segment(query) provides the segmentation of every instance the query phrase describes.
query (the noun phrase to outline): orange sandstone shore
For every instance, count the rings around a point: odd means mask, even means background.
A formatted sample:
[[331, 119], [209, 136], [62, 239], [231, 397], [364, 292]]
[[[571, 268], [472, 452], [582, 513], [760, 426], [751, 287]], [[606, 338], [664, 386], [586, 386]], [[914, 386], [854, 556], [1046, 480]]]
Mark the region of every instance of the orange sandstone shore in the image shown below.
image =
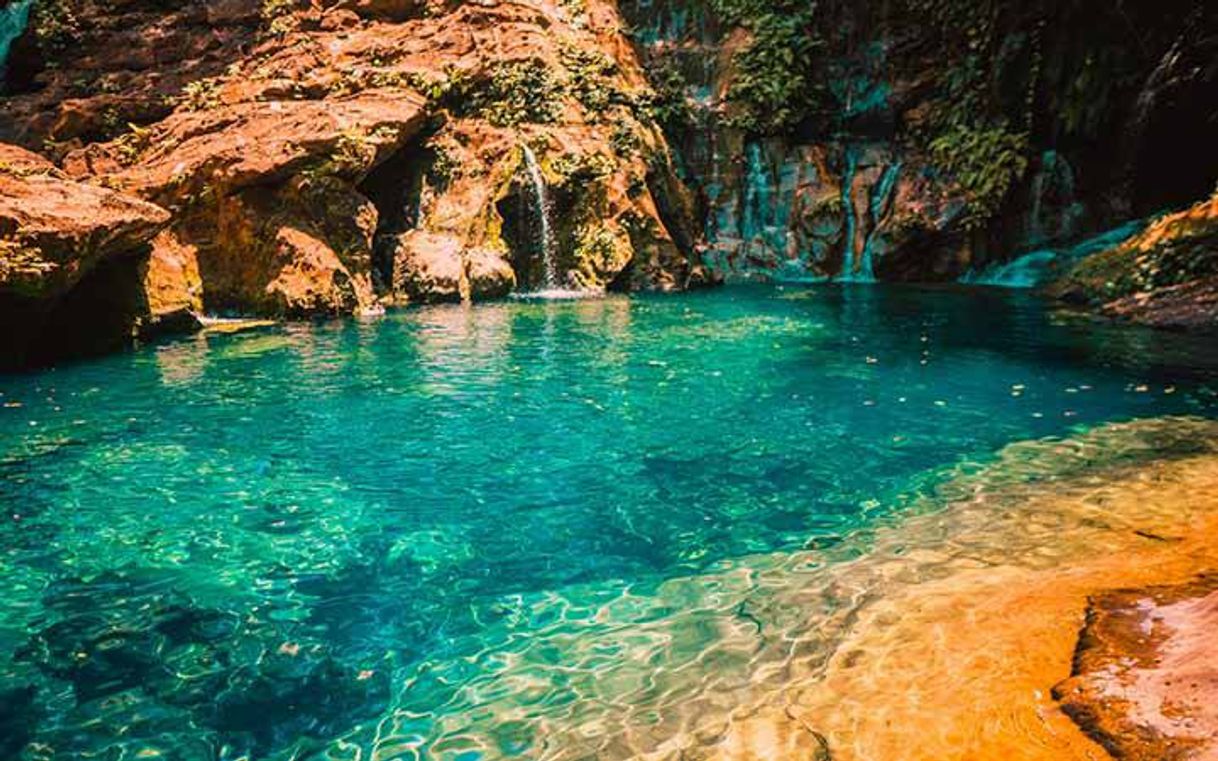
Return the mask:
[[[1067, 715], [1054, 692], [1072, 702], [1083, 675], [1071, 680], [1080, 633], [1086, 623], [1089, 599], [1120, 589], [1189, 584], [1218, 565], [1218, 468], [1213, 425], [1197, 421], [1149, 421], [1124, 427], [1126, 431], [1178, 424], [1192, 427], [1198, 452], [1063, 479], [978, 493], [941, 513], [915, 517], [877, 538], [875, 555], [859, 563], [892, 582], [881, 596], [859, 608], [857, 617], [823, 669], [794, 677], [786, 688], [737, 713], [722, 741], [696, 757], [743, 759], [800, 758], [871, 761], [961, 760], [1060, 761], [1111, 759], [1101, 740], [1125, 759], [1212, 759], [1218, 757], [1218, 669], [1196, 666], [1199, 656], [1215, 663], [1218, 641], [1205, 637], [1205, 623], [1215, 621], [1214, 597], [1177, 605], [1169, 621], [1144, 604], [1147, 631], [1157, 626], [1159, 646], [1174, 649], [1166, 654], [1142, 653], [1143, 671], [1122, 676], [1100, 662], [1109, 690], [1093, 689], [1092, 696], [1117, 734], [1105, 737], [1093, 721], [1086, 732]], [[939, 536], [938, 545], [917, 543], [911, 536]], [[1136, 605], [1152, 593], [1125, 592]], [[1091, 439], [1121, 434], [1120, 425]], [[1117, 649], [1109, 664], [1128, 657]], [[1180, 673], [1155, 673], [1161, 664]], [[1074, 453], [1086, 460], [1086, 445]]]

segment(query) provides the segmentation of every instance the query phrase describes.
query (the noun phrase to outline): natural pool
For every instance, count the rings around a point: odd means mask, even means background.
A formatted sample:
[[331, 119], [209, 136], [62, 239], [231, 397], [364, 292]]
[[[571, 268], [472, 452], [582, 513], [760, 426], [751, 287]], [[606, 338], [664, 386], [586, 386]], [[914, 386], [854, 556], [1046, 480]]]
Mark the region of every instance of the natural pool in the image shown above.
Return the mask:
[[[870, 528], [932, 509], [948, 483], [982, 470], [1011, 442], [1072, 435], [1098, 424], [1168, 415], [1218, 417], [1218, 352], [1210, 339], [1104, 326], [1050, 315], [1034, 297], [1002, 291], [848, 286], [795, 289], [739, 287], [704, 293], [413, 309], [375, 321], [283, 326], [255, 333], [206, 336], [34, 374], [0, 378], [0, 579], [0, 757], [129, 759], [616, 758], [659, 749], [677, 734], [699, 743], [697, 721], [728, 711], [757, 680], [782, 683], [775, 642], [797, 642], [802, 656], [832, 649], [832, 636], [809, 636], [866, 601], [825, 594], [823, 608], [783, 605], [770, 586], [808, 584], [867, 553]], [[796, 578], [768, 572], [809, 549]]]

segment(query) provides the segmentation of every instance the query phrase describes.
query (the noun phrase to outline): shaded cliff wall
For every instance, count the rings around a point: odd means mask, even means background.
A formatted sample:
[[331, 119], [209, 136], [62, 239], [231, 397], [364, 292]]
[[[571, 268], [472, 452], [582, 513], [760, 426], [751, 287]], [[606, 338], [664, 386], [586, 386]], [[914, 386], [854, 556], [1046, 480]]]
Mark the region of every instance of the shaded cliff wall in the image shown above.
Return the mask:
[[622, 10], [656, 88], [677, 103], [665, 125], [683, 172], [702, 201], [709, 260], [729, 275], [819, 279], [946, 280], [1035, 248], [1061, 245], [1122, 222], [1207, 196], [1218, 176], [1218, 145], [1211, 138], [1218, 108], [1218, 10], [1198, 0], [1167, 0], [1163, 3], [1041, 2], [1024, 3], [935, 0], [799, 3], [776, 0], [622, 0]]

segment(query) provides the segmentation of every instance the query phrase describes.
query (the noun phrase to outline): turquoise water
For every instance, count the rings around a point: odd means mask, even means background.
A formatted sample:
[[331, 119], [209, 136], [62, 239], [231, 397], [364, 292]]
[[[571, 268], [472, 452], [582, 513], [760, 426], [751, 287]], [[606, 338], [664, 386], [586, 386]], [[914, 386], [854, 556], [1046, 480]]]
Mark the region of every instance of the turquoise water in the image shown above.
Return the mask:
[[[685, 295], [421, 308], [375, 320], [296, 325], [174, 342], [36, 374], [0, 377], [0, 573], [7, 589], [0, 605], [0, 758], [204, 759], [565, 757], [570, 735], [595, 744], [597, 758], [627, 755], [614, 741], [636, 723], [663, 726], [665, 704], [707, 698], [708, 679], [747, 680], [749, 657], [705, 656], [742, 619], [761, 630], [768, 622], [723, 580], [741, 557], [833, 545], [927, 493], [944, 467], [985, 460], [1012, 441], [1065, 434], [1081, 425], [1167, 414], [1215, 415], [1218, 356], [1212, 341], [1054, 317], [1026, 293], [844, 286], [806, 289], [738, 288]], [[682, 629], [660, 626], [680, 613]]]

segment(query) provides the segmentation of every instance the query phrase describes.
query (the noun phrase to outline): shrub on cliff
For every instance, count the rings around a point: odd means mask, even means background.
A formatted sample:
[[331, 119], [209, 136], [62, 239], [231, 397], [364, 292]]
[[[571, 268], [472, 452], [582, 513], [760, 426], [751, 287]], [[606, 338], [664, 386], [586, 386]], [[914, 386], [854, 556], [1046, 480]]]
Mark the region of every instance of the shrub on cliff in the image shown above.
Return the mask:
[[727, 96], [731, 110], [728, 121], [730, 125], [754, 134], [777, 134], [791, 130], [823, 109], [826, 91], [816, 70], [816, 52], [825, 45], [815, 26], [816, 4], [786, 0], [712, 0], [712, 5], [719, 19], [728, 25], [742, 27], [750, 33], [751, 39], [733, 58], [734, 74]]
[[967, 229], [982, 227], [999, 209], [1011, 188], [1022, 176], [1028, 165], [1028, 138], [1026, 134], [1013, 132], [1005, 124], [991, 125], [955, 124], [934, 138], [929, 145], [932, 158], [937, 166], [950, 173], [959, 184], [965, 195], [966, 208], [962, 222]]
[[472, 83], [468, 106], [482, 115], [495, 126], [510, 127], [525, 123], [552, 123], [558, 120], [562, 112], [563, 84], [546, 63], [539, 60], [526, 60], [499, 64], [492, 69], [488, 78], [480, 83]]

